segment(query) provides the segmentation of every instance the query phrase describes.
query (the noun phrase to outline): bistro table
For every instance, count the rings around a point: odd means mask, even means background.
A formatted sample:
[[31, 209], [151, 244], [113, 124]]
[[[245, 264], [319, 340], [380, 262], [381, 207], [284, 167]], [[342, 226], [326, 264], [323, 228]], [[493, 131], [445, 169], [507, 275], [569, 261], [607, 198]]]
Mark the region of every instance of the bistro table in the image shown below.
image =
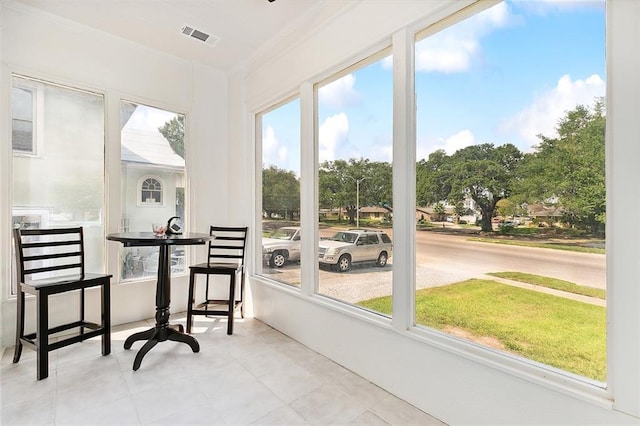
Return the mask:
[[173, 234], [158, 236], [151, 232], [109, 233], [105, 239], [120, 242], [126, 247], [159, 246], [159, 251], [156, 294], [156, 326], [146, 331], [134, 333], [125, 340], [124, 348], [129, 350], [135, 341], [142, 340], [147, 340], [137, 354], [134, 361], [133, 370], [138, 370], [145, 355], [159, 342], [170, 340], [185, 343], [190, 346], [194, 353], [199, 352], [199, 344], [195, 338], [183, 332], [183, 326], [178, 324], [177, 329], [169, 325], [170, 307], [170, 246], [195, 245], [204, 245], [214, 236], [202, 233], [195, 233]]

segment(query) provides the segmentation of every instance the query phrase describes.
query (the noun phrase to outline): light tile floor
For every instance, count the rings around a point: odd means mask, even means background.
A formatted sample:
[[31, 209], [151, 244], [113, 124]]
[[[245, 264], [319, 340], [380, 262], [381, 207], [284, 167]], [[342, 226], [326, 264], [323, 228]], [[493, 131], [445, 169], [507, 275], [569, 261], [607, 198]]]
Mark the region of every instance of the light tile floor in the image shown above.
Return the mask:
[[[187, 345], [174, 342], [160, 342], [144, 357], [140, 370], [132, 371], [133, 359], [143, 342], [136, 342], [131, 350], [123, 350], [124, 339], [134, 332], [143, 330], [153, 325], [153, 320], [114, 327], [112, 334], [112, 354], [101, 357], [99, 340], [90, 340], [51, 352], [49, 378], [36, 381], [35, 352], [25, 348], [19, 364], [12, 364], [13, 348], [6, 349], [0, 363], [0, 422], [3, 426], [31, 424], [82, 425], [281, 425], [443, 425], [439, 421], [330, 360], [255, 319], [237, 319], [233, 336], [226, 336], [226, 321], [198, 317], [193, 331], [201, 346], [201, 351], [195, 355]], [[184, 315], [172, 315], [172, 323], [184, 323]]]

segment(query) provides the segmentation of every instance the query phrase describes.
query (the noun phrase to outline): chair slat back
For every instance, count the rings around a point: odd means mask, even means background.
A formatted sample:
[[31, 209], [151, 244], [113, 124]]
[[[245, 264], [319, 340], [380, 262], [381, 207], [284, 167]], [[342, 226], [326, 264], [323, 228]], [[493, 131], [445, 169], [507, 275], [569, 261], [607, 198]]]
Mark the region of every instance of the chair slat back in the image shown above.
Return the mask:
[[246, 243], [248, 227], [230, 227], [210, 226], [210, 235], [216, 236], [208, 243], [208, 265], [216, 263], [234, 263], [244, 267], [245, 259]]
[[14, 238], [17, 260], [17, 275], [20, 282], [24, 282], [27, 275], [32, 280], [72, 274], [84, 277], [85, 268], [83, 228], [78, 226], [73, 228], [43, 229], [14, 229]]

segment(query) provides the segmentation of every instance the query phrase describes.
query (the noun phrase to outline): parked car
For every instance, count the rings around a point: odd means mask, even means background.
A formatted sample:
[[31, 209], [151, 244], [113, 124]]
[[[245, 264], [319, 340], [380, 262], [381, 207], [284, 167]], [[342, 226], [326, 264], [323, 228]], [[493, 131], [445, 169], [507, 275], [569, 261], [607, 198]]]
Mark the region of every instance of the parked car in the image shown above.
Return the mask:
[[381, 231], [372, 231], [360, 229], [353, 229], [355, 230], [342, 231], [336, 233], [332, 238], [325, 240], [321, 240], [319, 244], [319, 261], [321, 265], [327, 265], [333, 268], [339, 272], [344, 272], [348, 271], [353, 263], [368, 262], [374, 262], [377, 266], [382, 267], [386, 265], [388, 260], [392, 253], [392, 243], [390, 237], [385, 233]]
[[283, 227], [275, 231], [270, 237], [262, 239], [262, 244], [263, 260], [273, 267], [282, 268], [287, 262], [299, 261], [300, 257], [300, 227]]

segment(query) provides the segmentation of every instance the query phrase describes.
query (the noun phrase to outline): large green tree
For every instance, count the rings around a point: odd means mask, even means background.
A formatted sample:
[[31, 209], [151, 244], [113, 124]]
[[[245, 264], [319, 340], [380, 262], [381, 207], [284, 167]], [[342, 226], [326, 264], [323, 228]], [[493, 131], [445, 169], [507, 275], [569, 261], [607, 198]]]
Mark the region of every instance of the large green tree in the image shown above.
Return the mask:
[[454, 205], [461, 202], [467, 198], [473, 199], [481, 213], [480, 224], [483, 231], [488, 232], [493, 230], [491, 220], [495, 213], [497, 202], [509, 196], [516, 179], [516, 169], [519, 162], [522, 158], [522, 154], [513, 144], [507, 144], [496, 147], [492, 144], [487, 144], [474, 145], [458, 150], [452, 156], [447, 156], [444, 151], [437, 151], [431, 154], [427, 161], [422, 161], [417, 164], [417, 191], [418, 203], [432, 203], [446, 200]]
[[[372, 162], [367, 159], [349, 159], [348, 161], [342, 160], [326, 161], [321, 164], [319, 170], [319, 202], [321, 208], [345, 207], [350, 223], [355, 223], [356, 207], [358, 203], [360, 207], [370, 205], [385, 206], [390, 208], [392, 204], [392, 168], [390, 164], [385, 162]], [[359, 186], [359, 200], [357, 192]]]
[[291, 220], [294, 220], [295, 213], [299, 213], [300, 207], [300, 183], [296, 175], [293, 171], [289, 171], [273, 166], [263, 169], [262, 178], [262, 206], [268, 217], [275, 213], [279, 214]]
[[606, 205], [605, 176], [605, 119], [603, 99], [597, 99], [591, 109], [581, 105], [570, 111], [559, 121], [556, 129], [558, 136], [553, 138], [539, 135], [541, 141], [534, 152], [527, 155], [522, 165], [521, 178], [518, 187], [518, 198], [531, 202], [537, 202], [556, 205], [562, 209], [564, 220], [571, 225], [596, 233], [604, 231]]

